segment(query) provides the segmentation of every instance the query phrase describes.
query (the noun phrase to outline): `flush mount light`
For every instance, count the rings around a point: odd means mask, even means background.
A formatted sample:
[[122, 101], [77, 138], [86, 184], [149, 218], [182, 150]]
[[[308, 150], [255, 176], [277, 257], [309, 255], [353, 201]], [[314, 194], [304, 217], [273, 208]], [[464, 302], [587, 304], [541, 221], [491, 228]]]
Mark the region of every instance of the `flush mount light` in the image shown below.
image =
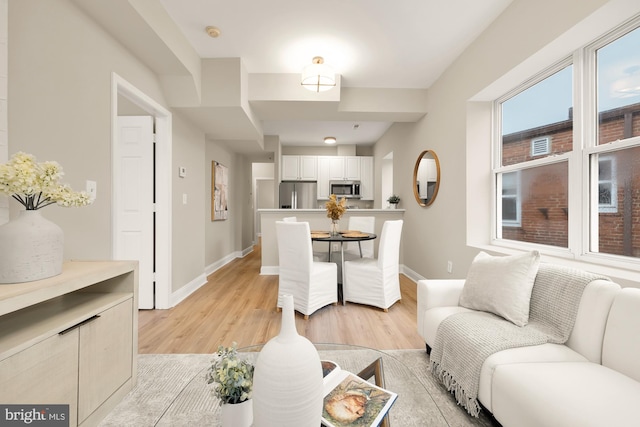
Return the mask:
[[220, 29], [214, 26], [207, 26], [205, 29], [206, 32], [210, 37], [215, 38], [219, 37], [221, 33]]
[[329, 136], [324, 138], [324, 142], [327, 144], [335, 144], [336, 142], [336, 138], [334, 137], [329, 137]]
[[313, 58], [312, 63], [304, 68], [301, 78], [301, 85], [311, 91], [317, 92], [326, 91], [332, 88], [336, 85], [335, 78], [335, 74], [331, 68], [324, 64], [324, 58], [317, 56]]

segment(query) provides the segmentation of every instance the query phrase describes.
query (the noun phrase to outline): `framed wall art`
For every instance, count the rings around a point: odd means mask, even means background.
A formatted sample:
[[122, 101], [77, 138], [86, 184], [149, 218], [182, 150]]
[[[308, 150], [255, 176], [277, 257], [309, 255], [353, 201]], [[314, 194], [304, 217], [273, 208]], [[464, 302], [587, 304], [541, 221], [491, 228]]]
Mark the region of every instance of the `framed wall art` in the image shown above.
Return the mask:
[[217, 161], [212, 161], [212, 187], [211, 207], [212, 205], [211, 217], [212, 221], [223, 220], [228, 219], [228, 168]]

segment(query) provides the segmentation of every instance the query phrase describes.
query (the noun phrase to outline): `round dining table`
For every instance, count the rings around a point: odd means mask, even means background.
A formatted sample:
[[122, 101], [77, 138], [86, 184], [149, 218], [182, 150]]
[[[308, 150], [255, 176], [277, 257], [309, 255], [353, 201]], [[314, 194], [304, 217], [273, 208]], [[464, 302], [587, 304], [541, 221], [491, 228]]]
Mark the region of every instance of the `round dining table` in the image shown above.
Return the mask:
[[345, 271], [344, 266], [345, 259], [344, 258], [344, 244], [350, 242], [358, 242], [360, 257], [362, 257], [362, 250], [360, 244], [363, 241], [372, 240], [377, 238], [376, 234], [351, 230], [347, 230], [332, 234], [327, 231], [315, 231], [311, 230], [311, 240], [318, 242], [328, 242], [329, 247], [328, 252], [328, 262], [331, 262], [332, 250], [333, 242], [340, 242], [341, 262], [341, 284], [344, 284]]

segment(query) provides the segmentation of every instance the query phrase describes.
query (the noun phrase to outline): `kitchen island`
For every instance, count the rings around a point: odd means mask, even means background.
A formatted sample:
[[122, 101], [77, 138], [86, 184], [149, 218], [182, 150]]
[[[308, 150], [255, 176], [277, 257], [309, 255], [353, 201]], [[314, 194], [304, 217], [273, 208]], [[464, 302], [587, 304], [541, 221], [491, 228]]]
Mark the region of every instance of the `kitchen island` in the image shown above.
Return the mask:
[[[277, 275], [279, 263], [275, 222], [287, 217], [296, 217], [298, 221], [308, 221], [311, 230], [324, 230], [329, 231], [331, 220], [327, 217], [325, 209], [258, 209], [260, 218], [262, 253], [260, 273], [266, 275]], [[375, 216], [375, 233], [379, 236], [374, 242], [376, 256], [383, 223], [388, 220], [394, 220], [403, 219], [405, 210], [401, 209], [348, 209], [339, 221], [341, 231], [348, 229], [349, 216]], [[314, 252], [328, 251], [328, 245], [324, 242], [314, 242]], [[401, 243], [400, 258], [400, 264], [402, 264], [402, 245]]]

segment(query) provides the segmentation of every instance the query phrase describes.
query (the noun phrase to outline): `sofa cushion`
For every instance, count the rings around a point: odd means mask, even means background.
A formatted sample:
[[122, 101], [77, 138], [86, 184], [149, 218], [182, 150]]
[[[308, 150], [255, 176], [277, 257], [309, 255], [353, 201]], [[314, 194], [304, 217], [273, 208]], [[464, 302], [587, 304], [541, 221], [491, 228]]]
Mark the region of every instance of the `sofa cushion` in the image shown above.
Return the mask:
[[488, 410], [493, 411], [492, 406], [492, 386], [493, 378], [496, 368], [503, 365], [518, 363], [547, 362], [589, 362], [584, 356], [576, 352], [564, 345], [558, 344], [547, 343], [541, 345], [522, 347], [505, 350], [493, 354], [486, 359], [481, 369], [478, 395], [478, 399]]
[[603, 342], [607, 320], [614, 298], [620, 291], [620, 286], [613, 282], [606, 280], [598, 279], [593, 281], [586, 286], [582, 295], [574, 326], [569, 338], [565, 344], [569, 347], [585, 356], [589, 361], [600, 364], [602, 359], [602, 350]]
[[468, 308], [492, 313], [502, 317], [518, 326], [523, 326], [528, 324], [531, 294], [540, 261], [540, 256], [537, 250], [523, 254], [497, 257], [481, 252], [476, 256], [471, 265], [460, 298], [459, 305]]
[[424, 313], [423, 322], [424, 340], [430, 346], [434, 345], [438, 327], [443, 320], [453, 314], [472, 311], [469, 309], [458, 306], [449, 306], [445, 307], [435, 307], [428, 310]]
[[602, 360], [603, 365], [616, 370], [640, 382], [640, 289], [634, 288], [623, 288], [616, 296], [611, 307], [607, 322], [603, 345]]
[[606, 426], [629, 427], [638, 425], [637, 405], [640, 394], [640, 383], [616, 371], [595, 363], [569, 362], [567, 363], [522, 363], [499, 366], [494, 373], [492, 390], [493, 414], [503, 426], [534, 427], [552, 426], [557, 427], [601, 427]]

